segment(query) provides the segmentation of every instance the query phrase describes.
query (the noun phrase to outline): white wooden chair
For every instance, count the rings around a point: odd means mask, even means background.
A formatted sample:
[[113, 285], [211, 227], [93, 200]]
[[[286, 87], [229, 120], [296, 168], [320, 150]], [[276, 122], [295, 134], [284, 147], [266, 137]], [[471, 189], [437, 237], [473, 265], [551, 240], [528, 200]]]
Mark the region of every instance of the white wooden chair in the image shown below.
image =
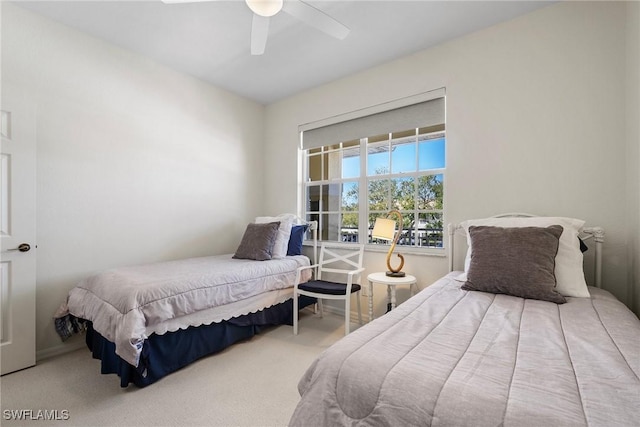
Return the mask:
[[[293, 297], [294, 304], [293, 317], [293, 324], [294, 334], [298, 335], [298, 295], [304, 295], [317, 298], [318, 309], [321, 318], [323, 314], [322, 299], [345, 300], [345, 336], [350, 332], [350, 320], [351, 294], [356, 293], [359, 323], [362, 325], [360, 294], [361, 287], [359, 283], [361, 274], [364, 270], [363, 263], [364, 245], [357, 245], [356, 249], [322, 243], [320, 255], [318, 264], [299, 268], [297, 274]], [[300, 283], [301, 270], [315, 268], [315, 279], [305, 283]], [[323, 280], [323, 274], [327, 273], [334, 274], [340, 278], [340, 282]], [[354, 268], [338, 268], [346, 265]], [[341, 253], [336, 252], [339, 249]]]

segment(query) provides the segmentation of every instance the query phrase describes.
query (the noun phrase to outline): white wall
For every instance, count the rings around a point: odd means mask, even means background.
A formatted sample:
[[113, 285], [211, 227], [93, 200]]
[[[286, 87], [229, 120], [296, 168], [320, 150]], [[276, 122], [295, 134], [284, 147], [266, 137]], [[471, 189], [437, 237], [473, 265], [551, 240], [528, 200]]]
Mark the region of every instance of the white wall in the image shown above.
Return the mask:
[[[640, 9], [639, 3], [562, 3], [298, 95], [265, 108], [244, 99], [2, 1], [2, 83], [18, 86], [38, 109], [37, 225], [38, 229], [37, 347], [41, 355], [55, 351], [61, 343], [53, 331], [51, 316], [68, 291], [80, 278], [107, 267], [233, 251], [247, 222], [258, 213], [273, 214], [297, 209], [297, 125], [444, 86], [448, 95], [448, 130], [447, 222], [511, 211], [572, 216], [606, 227], [605, 285], [630, 305], [635, 282], [637, 311], [640, 307], [640, 227], [639, 198], [640, 165], [638, 33]], [[408, 255], [406, 269], [417, 275], [422, 288], [446, 272], [447, 259]], [[385, 253], [366, 253], [367, 272], [383, 270]], [[409, 293], [399, 292], [400, 301]]]
[[629, 239], [629, 292], [633, 298], [635, 312], [640, 314], [640, 2], [628, 2], [626, 16], [627, 48], [627, 66], [626, 70], [627, 84], [627, 116], [627, 141], [628, 147], [627, 158], [628, 192], [627, 197], [629, 211], [628, 215]]
[[[626, 154], [625, 130], [625, 5], [621, 2], [563, 2], [410, 56], [365, 71], [297, 95], [267, 107], [265, 206], [267, 211], [285, 211], [297, 208], [297, 125], [441, 87], [447, 90], [447, 173], [445, 185], [446, 221], [453, 222], [505, 212], [524, 212], [582, 218], [590, 224], [604, 226], [607, 234], [604, 258], [604, 284], [622, 300], [629, 304], [627, 266], [629, 262], [627, 240], [628, 228]], [[422, 288], [447, 272], [447, 259], [422, 256], [408, 256], [405, 270], [418, 276]], [[384, 269], [384, 254], [366, 253], [367, 273]]]
[[144, 58], [4, 2], [2, 6], [2, 84], [17, 85], [37, 109], [37, 306], [37, 348], [41, 356], [56, 350], [61, 343], [54, 331], [51, 317], [69, 290], [83, 277], [105, 268], [154, 261], [232, 252], [237, 247], [247, 222], [261, 211], [261, 192], [256, 183], [262, 181], [264, 107], [159, 65]]

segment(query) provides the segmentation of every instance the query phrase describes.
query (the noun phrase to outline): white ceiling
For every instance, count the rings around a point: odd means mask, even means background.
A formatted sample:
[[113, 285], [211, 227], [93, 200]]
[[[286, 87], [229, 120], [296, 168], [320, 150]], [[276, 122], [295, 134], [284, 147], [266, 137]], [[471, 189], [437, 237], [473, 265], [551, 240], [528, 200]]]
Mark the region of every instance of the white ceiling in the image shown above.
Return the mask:
[[143, 1], [39, 1], [17, 2], [18, 6], [28, 9], [115, 44], [150, 57], [161, 63], [263, 104], [270, 104], [299, 92], [397, 58], [422, 50], [460, 36], [524, 14], [549, 4], [545, 1], [412, 1], [397, 0], [377, 1], [306, 1], [312, 5], [330, 15], [352, 30], [345, 40], [337, 40], [282, 12], [272, 18], [265, 54], [257, 57], [250, 54], [250, 39], [252, 14], [243, 0], [201, 2], [186, 4], [166, 4], [158, 0]]

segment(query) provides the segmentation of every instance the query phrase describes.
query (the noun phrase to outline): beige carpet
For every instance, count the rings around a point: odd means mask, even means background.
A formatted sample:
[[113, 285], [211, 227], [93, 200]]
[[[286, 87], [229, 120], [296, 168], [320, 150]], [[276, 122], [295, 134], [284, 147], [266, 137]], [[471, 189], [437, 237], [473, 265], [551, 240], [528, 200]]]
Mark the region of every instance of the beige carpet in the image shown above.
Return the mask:
[[[238, 343], [222, 352], [200, 360], [150, 386], [140, 389], [132, 385], [125, 389], [120, 388], [117, 375], [101, 375], [98, 361], [92, 359], [88, 350], [84, 349], [42, 361], [35, 367], [0, 377], [2, 415], [0, 421], [2, 426], [199, 426], [286, 426], [299, 398], [297, 382], [315, 357], [343, 336], [343, 319], [337, 315], [327, 314], [321, 319], [308, 312], [301, 317], [300, 334], [294, 337], [291, 326], [276, 327], [247, 341]], [[26, 421], [9, 420], [7, 410], [32, 410], [34, 418], [39, 410], [57, 411], [60, 418], [68, 411], [69, 420], [49, 421], [38, 420]]]

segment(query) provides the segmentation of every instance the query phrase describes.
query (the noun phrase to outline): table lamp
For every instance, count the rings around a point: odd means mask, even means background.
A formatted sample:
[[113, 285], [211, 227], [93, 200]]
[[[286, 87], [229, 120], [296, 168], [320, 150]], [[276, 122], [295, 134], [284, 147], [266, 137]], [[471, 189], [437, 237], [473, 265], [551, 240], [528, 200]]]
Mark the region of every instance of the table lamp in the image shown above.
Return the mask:
[[[399, 237], [402, 232], [402, 214], [397, 210], [392, 210], [387, 214], [387, 218], [378, 217], [376, 219], [372, 233], [372, 238], [380, 239], [393, 242], [388, 252], [386, 261], [388, 269], [386, 273], [387, 276], [396, 277], [403, 277], [406, 275], [401, 270], [404, 265], [404, 257], [400, 254], [396, 254], [400, 259], [400, 265], [396, 268], [391, 267], [391, 257], [397, 243]], [[397, 233], [395, 233], [396, 221], [388, 218], [393, 214], [396, 214], [399, 218], [399, 229]]]

